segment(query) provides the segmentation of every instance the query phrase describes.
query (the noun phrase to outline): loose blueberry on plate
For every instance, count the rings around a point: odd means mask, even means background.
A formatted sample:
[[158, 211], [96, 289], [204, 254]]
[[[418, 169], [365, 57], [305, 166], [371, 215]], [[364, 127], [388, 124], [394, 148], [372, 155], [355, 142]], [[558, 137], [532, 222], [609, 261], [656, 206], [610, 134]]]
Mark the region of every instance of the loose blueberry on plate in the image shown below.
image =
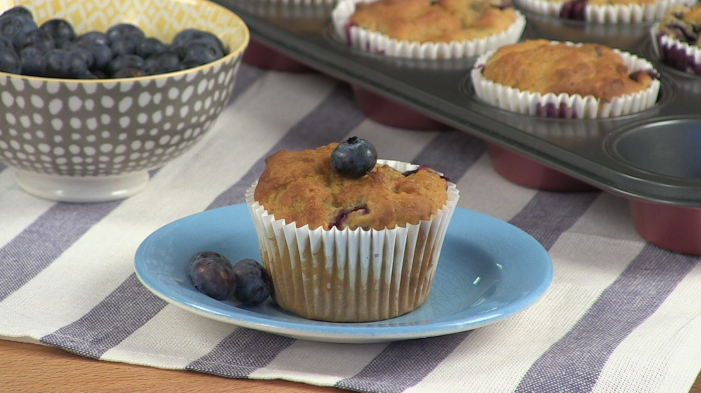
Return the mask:
[[377, 153], [375, 148], [371, 143], [364, 139], [353, 136], [339, 144], [334, 150], [331, 155], [331, 165], [334, 171], [343, 177], [350, 178], [359, 178], [369, 173], [374, 167], [377, 161]]
[[217, 300], [226, 300], [232, 298], [236, 292], [237, 286], [235, 277], [232, 266], [227, 258], [215, 252], [207, 251], [203, 251], [196, 254], [191, 258], [188, 271], [195, 288], [206, 295]]
[[272, 284], [270, 276], [262, 266], [252, 259], [244, 259], [233, 265], [233, 272], [236, 278], [237, 286], [234, 297], [245, 305], [251, 306], [259, 304], [266, 300], [271, 293]]

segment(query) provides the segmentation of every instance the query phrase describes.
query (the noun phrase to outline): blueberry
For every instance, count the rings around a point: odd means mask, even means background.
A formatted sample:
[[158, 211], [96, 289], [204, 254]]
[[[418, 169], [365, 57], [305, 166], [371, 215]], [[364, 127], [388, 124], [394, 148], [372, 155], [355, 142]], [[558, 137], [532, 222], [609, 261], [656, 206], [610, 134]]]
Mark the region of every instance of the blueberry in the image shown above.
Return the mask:
[[236, 279], [236, 289], [234, 297], [245, 305], [253, 306], [261, 303], [267, 299], [271, 293], [272, 283], [269, 275], [263, 267], [255, 261], [251, 259], [243, 259], [235, 264], [232, 270]]
[[561, 18], [584, 21], [585, 17], [586, 0], [573, 0], [564, 3], [562, 7], [559, 16]]
[[154, 37], [148, 37], [140, 40], [137, 44], [134, 53], [141, 57], [145, 59], [152, 55], [163, 51], [167, 49], [167, 45], [158, 39]]
[[4, 72], [18, 74], [21, 72], [21, 60], [18, 54], [12, 49], [2, 48], [0, 51], [0, 72]]
[[114, 74], [113, 73], [112, 78], [129, 78], [138, 77], [146, 75], [146, 73], [141, 69], [139, 68], [127, 67], [121, 69]]
[[129, 54], [135, 54], [138, 43], [142, 40], [142, 37], [135, 34], [130, 35], [109, 37], [111, 38], [110, 50], [111, 49], [114, 56]]
[[33, 19], [33, 15], [29, 9], [23, 6], [15, 6], [3, 12], [0, 16], [1, 17], [6, 17], [11, 16], [25, 18]]
[[33, 47], [22, 49], [19, 54], [21, 61], [21, 72], [23, 75], [36, 76], [42, 76], [41, 69], [42, 61], [44, 54], [43, 52]]
[[339, 209], [335, 216], [332, 220], [329, 225], [330, 228], [336, 227], [340, 230], [343, 230], [346, 222], [351, 214], [355, 213], [359, 215], [367, 215], [370, 211], [367, 206], [360, 206], [352, 209]]
[[78, 77], [80, 79], [94, 79], [92, 80], [100, 79], [98, 76], [89, 71], [86, 72], [86, 73]]
[[104, 71], [100, 70], [92, 70], [88, 72], [93, 75], [98, 79], [109, 79], [110, 77]]
[[209, 63], [223, 57], [223, 53], [220, 47], [219, 47], [209, 39], [199, 38], [188, 42], [185, 47], [182, 58], [182, 61], [184, 68], [190, 68]]
[[69, 51], [74, 52], [80, 55], [84, 60], [88, 68], [92, 70], [94, 62], [94, 56], [91, 50], [87, 46], [80, 44], [69, 44], [65, 49]]
[[23, 14], [19, 14], [6, 16], [3, 14], [0, 18], [0, 34], [8, 38], [15, 44], [16, 44], [17, 37], [34, 29], [39, 28], [31, 17], [23, 16]]
[[128, 23], [119, 23], [108, 28], [106, 32], [107, 37], [112, 41], [118, 38], [135, 35], [139, 37], [139, 39], [144, 38], [145, 34], [138, 26]]
[[178, 71], [183, 68], [180, 62], [180, 60], [176, 52], [172, 50], [166, 50], [152, 55], [145, 59], [144, 66], [144, 70], [147, 74], [152, 75], [160, 74], [170, 72]]
[[14, 47], [11, 40], [8, 38], [2, 35], [0, 35], [0, 49], [7, 49], [14, 50]]
[[223, 45], [217, 36], [209, 32], [204, 31], [192, 28], [188, 28], [181, 31], [176, 34], [172, 41], [172, 45], [175, 47], [180, 47], [184, 48], [188, 42], [198, 39], [204, 39], [209, 40], [219, 47], [222, 52], [224, 51]]
[[96, 70], [104, 71], [112, 60], [114, 56], [110, 47], [100, 42], [94, 42], [84, 41], [74, 45], [80, 45], [85, 47], [91, 52], [93, 59], [92, 67], [90, 67], [90, 71], [98, 71]]
[[21, 33], [16, 37], [14, 42], [16, 50], [19, 51], [25, 48], [33, 47], [43, 52], [46, 52], [52, 49], [55, 49], [55, 44], [53, 39], [47, 31], [38, 28], [27, 32]]
[[237, 288], [236, 281], [231, 264], [227, 258], [215, 252], [206, 251], [196, 253], [190, 260], [188, 270], [191, 279], [195, 287], [201, 292], [217, 300], [227, 300], [234, 296]]
[[374, 167], [377, 161], [377, 153], [375, 147], [365, 139], [358, 138], [354, 136], [339, 144], [334, 150], [331, 155], [331, 165], [335, 172], [343, 177], [350, 178], [359, 178], [369, 173]]
[[109, 46], [111, 42], [110, 38], [104, 32], [94, 31], [90, 31], [76, 37], [73, 42], [76, 43], [86, 44], [87, 43], [100, 43]]
[[47, 32], [53, 39], [56, 44], [56, 47], [65, 48], [76, 36], [74, 30], [71, 24], [64, 19], [56, 18], [45, 21], [38, 27]]
[[108, 64], [106, 68], [107, 75], [114, 76], [118, 72], [123, 69], [127, 68], [138, 69], [143, 70], [144, 59], [136, 55], [132, 54], [127, 54], [114, 57]]
[[87, 65], [82, 56], [77, 53], [61, 49], [54, 49], [45, 53], [42, 63], [42, 76], [58, 78], [66, 78], [70, 79], [77, 78], [87, 72]]

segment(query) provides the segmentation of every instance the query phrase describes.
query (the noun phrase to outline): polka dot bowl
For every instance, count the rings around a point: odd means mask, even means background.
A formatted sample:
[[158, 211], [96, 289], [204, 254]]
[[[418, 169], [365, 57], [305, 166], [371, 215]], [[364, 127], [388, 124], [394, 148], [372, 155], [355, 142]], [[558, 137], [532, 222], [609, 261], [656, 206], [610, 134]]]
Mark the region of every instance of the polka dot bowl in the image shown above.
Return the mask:
[[17, 170], [16, 182], [27, 192], [49, 199], [73, 202], [95, 202], [125, 198], [142, 190], [149, 181], [148, 171], [161, 166], [179, 156], [200, 139], [211, 127], [229, 99], [242, 54], [249, 41], [249, 32], [243, 21], [229, 10], [208, 1], [176, 0], [49, 0], [15, 1], [0, 0], [0, 11], [20, 4], [31, 10], [38, 24], [50, 18], [63, 18], [72, 23], [77, 34], [92, 30], [105, 31], [114, 24], [125, 22], [132, 23], [142, 28], [146, 34], [170, 43], [176, 33], [186, 28], [195, 28], [212, 32], [221, 39], [227, 51], [223, 58], [205, 65], [173, 73], [132, 78], [92, 80], [74, 80], [31, 77], [0, 72], [0, 161]]

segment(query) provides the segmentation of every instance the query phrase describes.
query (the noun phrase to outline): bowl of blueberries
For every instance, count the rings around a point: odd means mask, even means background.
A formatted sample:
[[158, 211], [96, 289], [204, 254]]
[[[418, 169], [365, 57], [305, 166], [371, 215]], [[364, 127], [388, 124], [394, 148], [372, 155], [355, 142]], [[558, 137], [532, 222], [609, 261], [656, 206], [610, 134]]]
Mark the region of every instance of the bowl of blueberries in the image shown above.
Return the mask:
[[206, 0], [84, 0], [73, 2], [58, 0], [0, 1], [0, 153], [0, 162], [16, 170], [16, 182], [25, 191], [48, 199], [71, 202], [97, 202], [125, 198], [142, 190], [148, 183], [150, 170], [160, 167], [183, 153], [206, 134], [228, 102], [242, 55], [249, 41], [249, 32], [244, 22], [228, 9]]

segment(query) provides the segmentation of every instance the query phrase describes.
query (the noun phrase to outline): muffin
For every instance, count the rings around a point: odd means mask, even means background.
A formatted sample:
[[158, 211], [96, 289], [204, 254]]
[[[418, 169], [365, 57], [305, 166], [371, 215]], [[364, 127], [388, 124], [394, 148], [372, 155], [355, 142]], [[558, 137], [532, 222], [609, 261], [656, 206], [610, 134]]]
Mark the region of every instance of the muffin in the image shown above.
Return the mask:
[[388, 56], [425, 59], [454, 58], [474, 56], [506, 44], [517, 42], [525, 28], [525, 18], [509, 4], [496, 0], [340, 0], [331, 15], [338, 36], [345, 40], [348, 45], [363, 50]]
[[669, 8], [684, 3], [684, 0], [518, 0], [518, 5], [526, 9], [537, 13], [566, 19], [583, 21], [593, 23], [634, 23], [647, 22], [661, 19]]
[[553, 42], [545, 40], [527, 40], [520, 43], [503, 47], [478, 58], [471, 74], [476, 96], [490, 104], [514, 112], [537, 116], [568, 118], [601, 118], [635, 113], [653, 106], [656, 101], [660, 85], [657, 73], [649, 62], [636, 56], [594, 43], [575, 44], [567, 42]]
[[333, 170], [329, 160], [336, 143], [315, 149], [296, 152], [280, 151], [266, 158], [266, 167], [258, 181], [247, 190], [246, 197], [258, 237], [262, 260], [273, 281], [273, 298], [281, 308], [306, 318], [336, 322], [363, 322], [389, 319], [412, 311], [423, 303], [430, 289], [445, 233], [459, 196], [456, 187], [431, 169], [394, 161], [379, 161], [368, 174], [356, 179], [343, 178]]
[[701, 74], [701, 42], [698, 35], [701, 31], [701, 2], [691, 7], [679, 6], [671, 8], [660, 22], [651, 29], [652, 40], [655, 45], [655, 50], [661, 61], [670, 66], [688, 73]]

